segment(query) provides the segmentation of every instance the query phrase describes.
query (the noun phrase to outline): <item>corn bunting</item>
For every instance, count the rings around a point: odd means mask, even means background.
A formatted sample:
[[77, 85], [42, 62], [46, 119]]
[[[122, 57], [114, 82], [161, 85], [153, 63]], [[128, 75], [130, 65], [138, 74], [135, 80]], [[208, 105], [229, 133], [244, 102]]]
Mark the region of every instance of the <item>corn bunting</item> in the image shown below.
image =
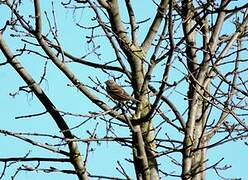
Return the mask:
[[120, 86], [112, 80], [108, 80], [104, 83], [106, 83], [106, 88], [107, 92], [113, 99], [118, 101], [121, 102], [128, 101], [130, 100], [135, 102], [139, 102], [139, 101], [132, 97]]

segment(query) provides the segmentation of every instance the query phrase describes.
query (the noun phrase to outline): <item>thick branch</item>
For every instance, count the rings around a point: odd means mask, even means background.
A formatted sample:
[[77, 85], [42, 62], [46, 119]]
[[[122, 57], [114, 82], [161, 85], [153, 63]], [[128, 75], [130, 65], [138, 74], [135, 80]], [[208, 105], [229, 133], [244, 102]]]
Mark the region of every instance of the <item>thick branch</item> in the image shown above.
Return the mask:
[[120, 13], [119, 9], [118, 0], [111, 0], [113, 1], [108, 1], [109, 5], [109, 8], [107, 8], [107, 11], [109, 15], [111, 26], [113, 31], [117, 36], [117, 40], [120, 44], [121, 48], [123, 46], [123, 42], [125, 44], [129, 44], [129, 40], [127, 36], [127, 32], [126, 32], [122, 22], [121, 20]]
[[125, 0], [128, 11], [131, 28], [132, 42], [136, 47], [137, 43], [137, 28], [138, 28], [136, 23], [136, 19], [134, 13], [130, 0]]
[[155, 36], [160, 26], [162, 20], [164, 16], [164, 14], [168, 6], [168, 0], [161, 0], [159, 7], [157, 8], [157, 12], [152, 24], [149, 29], [144, 41], [143, 42], [141, 46], [145, 54], [147, 52], [150, 47]]
[[81, 156], [80, 154], [76, 143], [72, 141], [69, 141], [69, 139], [73, 139], [73, 136], [63, 118], [59, 113], [56, 108], [39, 86], [28, 73], [20, 63], [15, 57], [9, 48], [8, 48], [6, 43], [4, 42], [2, 34], [0, 32], [0, 48], [11, 65], [17, 72], [27, 84], [47, 110], [53, 118], [67, 141], [70, 150], [71, 156], [72, 161], [75, 166], [75, 169], [81, 180], [82, 179], [88, 179], [86, 170], [81, 160]]

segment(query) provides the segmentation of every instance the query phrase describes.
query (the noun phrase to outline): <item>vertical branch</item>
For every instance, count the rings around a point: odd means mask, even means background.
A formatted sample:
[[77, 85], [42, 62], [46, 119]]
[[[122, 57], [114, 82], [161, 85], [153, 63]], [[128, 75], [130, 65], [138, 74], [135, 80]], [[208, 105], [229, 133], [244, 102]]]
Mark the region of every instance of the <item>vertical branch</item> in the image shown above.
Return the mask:
[[[190, 84], [189, 89], [188, 95], [189, 97], [189, 105], [188, 120], [186, 124], [186, 128], [184, 140], [183, 157], [182, 178], [183, 179], [188, 179], [192, 176], [191, 175], [192, 155], [191, 152], [193, 140], [193, 130], [194, 130], [197, 108], [198, 108], [196, 100], [197, 100], [197, 93], [193, 93], [195, 92], [194, 87], [196, 87], [192, 84]], [[195, 68], [195, 50], [191, 47], [195, 47], [194, 31], [189, 34], [189, 33], [192, 29], [193, 20], [192, 17], [193, 12], [192, 11], [193, 7], [192, 0], [184, 0], [183, 2], [182, 0], [183, 16], [183, 28], [185, 36], [187, 45], [186, 44], [187, 65], [188, 63], [189, 72], [192, 76], [191, 72], [193, 72], [194, 74]]]
[[[139, 92], [141, 88], [143, 81], [143, 68], [144, 54], [141, 48], [131, 43], [128, 37], [122, 22], [121, 19], [118, 2], [117, 0], [113, 0], [112, 2], [108, 1], [108, 6], [104, 6], [106, 9], [108, 13], [112, 30], [119, 44], [119, 45], [125, 54], [127, 58], [127, 60], [130, 66], [132, 75], [132, 85], [134, 89], [134, 93], [137, 99], [139, 99]], [[102, 1], [97, 1], [102, 5], [104, 5]]]
[[193, 10], [194, 8], [191, 0], [184, 0], [182, 4], [182, 10], [183, 21], [182, 25], [185, 39], [186, 43], [186, 51], [185, 49], [187, 65], [189, 76], [189, 87], [188, 94], [189, 110], [190, 113], [191, 103], [193, 98], [194, 90], [196, 83], [194, 80], [196, 73], [196, 68], [197, 70], [196, 64], [197, 60], [196, 59], [196, 50], [195, 45], [196, 47], [195, 38], [195, 31], [194, 24], [196, 24], [196, 23], [193, 18]]
[[136, 171], [136, 175], [137, 179], [144, 180], [150, 180], [151, 173], [149, 167], [147, 155], [145, 149], [145, 143], [143, 138], [141, 129], [139, 125], [135, 125], [134, 127], [133, 138], [134, 147], [133, 151], [134, 161]]
[[160, 100], [165, 90], [169, 74], [169, 70], [170, 71], [173, 58], [173, 55], [175, 46], [173, 38], [173, 32], [174, 26], [172, 16], [173, 5], [173, 1], [170, 1], [169, 7], [168, 20], [169, 21], [168, 26], [169, 37], [170, 45], [170, 49], [168, 53], [168, 58], [166, 62], [166, 64], [162, 78], [161, 82], [162, 82], [159, 88], [159, 90], [156, 96], [156, 98], [154, 102], [151, 107], [151, 109], [148, 114], [147, 114], [145, 118], [150, 118], [153, 114], [158, 106]]
[[106, 9], [109, 15], [111, 26], [113, 31], [116, 35], [117, 39], [121, 46], [122, 47], [124, 45], [129, 44], [129, 40], [127, 36], [127, 32], [126, 32], [122, 22], [121, 21], [120, 13], [119, 8], [118, 0], [111, 0], [113, 1], [108, 1], [109, 6]]
[[[194, 179], [199, 179], [202, 174], [195, 174], [204, 166], [204, 162], [203, 151], [196, 149], [202, 145], [201, 139], [203, 132], [207, 116], [207, 107], [204, 100], [205, 92], [208, 92], [208, 85], [203, 86], [209, 66], [211, 55], [215, 50], [218, 44], [218, 38], [223, 25], [226, 13], [223, 11], [228, 3], [229, 1], [223, 0], [220, 6], [220, 12], [218, 15], [211, 38], [210, 39], [208, 50], [203, 60], [198, 73], [197, 84], [193, 77], [191, 78], [189, 90], [188, 94], [189, 102], [189, 109], [188, 116], [187, 129], [184, 140], [183, 159], [183, 165], [182, 178], [187, 179], [191, 177]], [[194, 64], [190, 64], [196, 62], [195, 57], [195, 53], [192, 49], [188, 49], [187, 56], [188, 57], [192, 58], [187, 60], [189, 69], [192, 74], [190, 75], [196, 75]], [[190, 0], [185, 0], [183, 6], [185, 8], [185, 12], [187, 19], [192, 19], [189, 17], [187, 17], [191, 12], [193, 8], [192, 1]], [[188, 44], [196, 46], [191, 43], [195, 43], [193, 39], [188, 35], [186, 41]], [[187, 24], [182, 24], [186, 26], [184, 26], [184, 31], [188, 30]], [[193, 154], [192, 150], [197, 150]], [[204, 39], [207, 40], [207, 38]]]
[[[118, 1], [109, 1], [107, 6], [105, 6], [109, 16], [112, 30], [121, 48], [126, 56], [131, 69], [132, 81], [132, 86], [134, 90], [134, 94], [136, 98], [141, 100], [135, 112], [134, 119], [140, 118], [146, 114], [149, 108], [148, 96], [145, 94], [140, 98], [140, 91], [142, 87], [144, 80], [144, 73], [143, 66], [145, 58], [142, 49], [138, 47], [135, 43], [130, 43], [122, 23], [121, 20], [118, 4]], [[151, 122], [140, 125], [133, 125], [134, 132], [132, 134], [133, 140], [132, 144], [133, 148], [134, 164], [136, 172], [137, 179], [144, 179], [148, 180], [153, 179], [159, 179], [157, 165], [156, 161], [155, 156], [150, 153], [150, 149], [154, 149], [155, 143], [156, 142], [152, 141], [154, 137], [151, 130], [152, 128]], [[131, 5], [129, 1], [127, 1], [127, 7], [129, 12], [130, 20], [131, 24], [133, 24], [132, 32], [132, 40], [136, 40], [136, 29], [135, 20], [132, 14]]]
[[221, 29], [222, 29], [226, 14], [226, 12], [225, 12], [227, 4], [231, 1], [229, 0], [222, 0], [221, 3], [217, 19], [215, 24], [213, 28], [214, 28], [212, 32], [213, 32], [210, 39], [208, 47], [208, 53], [206, 53], [201, 65], [198, 75], [197, 80], [198, 80], [200, 84], [202, 84], [206, 77], [205, 77], [208, 70], [208, 66], [210, 59], [216, 48], [217, 47], [219, 38], [218, 39]]
[[125, 0], [128, 11], [129, 17], [131, 28], [132, 44], [135, 44], [133, 45], [137, 46], [137, 29], [138, 27], [136, 23], [136, 19], [134, 13], [130, 0]]
[[150, 27], [146, 36], [141, 46], [144, 52], [146, 53], [150, 47], [155, 36], [158, 30], [162, 20], [165, 12], [168, 6], [168, 1], [170, 0], [161, 0], [161, 1], [157, 9], [157, 12], [155, 17], [153, 21], [151, 26]]
[[156, 45], [153, 53], [150, 59], [150, 63], [149, 63], [147, 71], [145, 75], [143, 84], [140, 92], [142, 97], [144, 94], [148, 92], [146, 91], [148, 87], [149, 83], [151, 79], [152, 74], [155, 67], [155, 66], [160, 62], [156, 60], [158, 53], [164, 39], [165, 34], [167, 29], [167, 24], [165, 20], [165, 24], [164, 24], [162, 32], [158, 41]]

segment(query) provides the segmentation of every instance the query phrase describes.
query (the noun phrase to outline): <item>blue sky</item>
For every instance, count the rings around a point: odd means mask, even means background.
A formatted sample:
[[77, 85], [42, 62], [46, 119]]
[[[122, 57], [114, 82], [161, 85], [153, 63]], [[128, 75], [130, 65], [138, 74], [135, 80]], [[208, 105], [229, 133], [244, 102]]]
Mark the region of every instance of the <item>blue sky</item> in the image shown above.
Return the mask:
[[[17, 92], [19, 87], [25, 85], [23, 81], [9, 65], [0, 67], [0, 82], [2, 85], [0, 88], [1, 116], [1, 124], [0, 128], [16, 132], [37, 132], [46, 134], [50, 133], [59, 135], [56, 125], [48, 114], [38, 117], [19, 119], [15, 119], [15, 117], [42, 112], [44, 108], [34, 95], [21, 92], [13, 97], [8, 94]], [[48, 96], [54, 103], [58, 109], [67, 112], [86, 114], [90, 111], [99, 111], [99, 109], [73, 87], [68, 86], [70, 83], [66, 78], [52, 63], [48, 61], [47, 70], [47, 81], [44, 81], [41, 86]], [[74, 26], [78, 22], [87, 24], [84, 20], [91, 16], [87, 10], [77, 11], [73, 15], [72, 10], [65, 10], [57, 0], [55, 6], [57, 17], [57, 22], [59, 29], [59, 40], [65, 50], [76, 56], [82, 56], [88, 52], [91, 46], [86, 43], [85, 35], [88, 33]], [[120, 175], [115, 168], [117, 165], [117, 159], [127, 169], [129, 174], [134, 178], [134, 171], [132, 165], [125, 161], [125, 158], [132, 158], [131, 150], [114, 143], [106, 142], [101, 142], [100, 144], [92, 143], [92, 147], [95, 151], [90, 154], [87, 169], [95, 174], [101, 175], [118, 176]], [[232, 165], [232, 168], [223, 172], [224, 177], [238, 177], [245, 179], [248, 159], [247, 154], [247, 146], [243, 146], [243, 142], [238, 141], [208, 150], [209, 166], [225, 156], [225, 158], [220, 165]], [[35, 156], [48, 157], [63, 157], [39, 148], [34, 148], [30, 145], [17, 139], [6, 136], [0, 135], [0, 140], [2, 144], [0, 158], [4, 157], [19, 156], [24, 157], [28, 152], [30, 157]], [[46, 60], [32, 54], [20, 58], [21, 62], [37, 82], [39, 81]], [[88, 68], [77, 64], [69, 64], [69, 66], [82, 81], [84, 83], [91, 83], [89, 76], [94, 79], [97, 77], [103, 82], [109, 77], [92, 68]], [[47, 174], [39, 172], [20, 172], [15, 179], [21, 180], [28, 179], [36, 180], [45, 179], [58, 179], [62, 180], [71, 179], [78, 179], [74, 176], [58, 173], [53, 173]], [[106, 125], [99, 120], [91, 119], [79, 128], [73, 131], [77, 136], [85, 138], [88, 137], [87, 130], [92, 131], [99, 122], [97, 136], [104, 137], [106, 130]], [[136, 14], [140, 20], [144, 19], [152, 14], [151, 7], [156, 7], [152, 4], [148, 4], [139, 2], [136, 10]], [[102, 61], [97, 59], [95, 55], [90, 55], [87, 59], [94, 59], [95, 61], [104, 62], [103, 59], [110, 59], [114, 58], [108, 44], [105, 44], [104, 38], [99, 38], [96, 42], [106, 48], [102, 52]], [[8, 31], [5, 31], [4, 37], [10, 47], [14, 49], [23, 47], [23, 43], [17, 38], [10, 37]], [[8, 179], [13, 176], [20, 164], [36, 166], [37, 162], [25, 163], [12, 164], [7, 170], [5, 177]], [[65, 116], [66, 122], [72, 127], [81, 123], [85, 119], [81, 117]], [[162, 165], [169, 172], [176, 171], [180, 173], [180, 168], [174, 165], [167, 167], [166, 162], [170, 162], [169, 158], [163, 157], [160, 161]], [[4, 15], [0, 19], [0, 28], [2, 28], [6, 19], [12, 15], [1, 4], [0, 11]], [[129, 136], [129, 132], [127, 128], [116, 127], [114, 132], [124, 137]], [[29, 0], [22, 8], [21, 12], [27, 14], [33, 12], [33, 7]], [[50, 1], [42, 2], [42, 9], [47, 11], [51, 18], [51, 5]], [[48, 142], [53, 144], [61, 142], [50, 138], [42, 138], [32, 137], [43, 143]], [[55, 163], [50, 165], [62, 169], [72, 169], [71, 165]], [[212, 170], [207, 172], [207, 179], [218, 179]], [[139, 29], [139, 38], [142, 39], [147, 28]], [[177, 135], [173, 129], [167, 128], [169, 135]], [[80, 144], [83, 156], [85, 153], [85, 144]], [[0, 62], [6, 60], [0, 52]], [[47, 25], [45, 17], [42, 18], [45, 26]], [[51, 167], [44, 163], [41, 167]], [[180, 159], [180, 155], [176, 155], [175, 158]], [[42, 32], [47, 32], [45, 27]], [[144, 24], [148, 25], [151, 21]], [[123, 147], [124, 150], [120, 152]]]

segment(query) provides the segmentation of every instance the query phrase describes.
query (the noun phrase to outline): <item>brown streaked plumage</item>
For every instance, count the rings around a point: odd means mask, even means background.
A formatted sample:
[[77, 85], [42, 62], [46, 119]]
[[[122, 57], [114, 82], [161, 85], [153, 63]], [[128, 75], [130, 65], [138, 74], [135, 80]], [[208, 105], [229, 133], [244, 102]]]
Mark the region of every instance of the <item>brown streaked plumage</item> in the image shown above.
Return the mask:
[[132, 97], [120, 86], [113, 80], [108, 80], [104, 83], [106, 83], [106, 88], [107, 92], [113, 99], [118, 101], [121, 102], [128, 101], [130, 100], [135, 102], [139, 102], [139, 101]]

